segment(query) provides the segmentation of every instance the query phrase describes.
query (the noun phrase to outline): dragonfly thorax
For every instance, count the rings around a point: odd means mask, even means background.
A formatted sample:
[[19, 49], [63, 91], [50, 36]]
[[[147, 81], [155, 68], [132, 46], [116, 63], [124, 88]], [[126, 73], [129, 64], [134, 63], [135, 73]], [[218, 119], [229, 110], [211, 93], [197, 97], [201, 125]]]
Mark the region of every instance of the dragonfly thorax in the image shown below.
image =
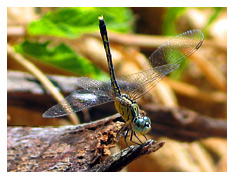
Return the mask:
[[115, 106], [117, 111], [121, 114], [123, 119], [128, 123], [132, 122], [138, 115], [139, 117], [139, 107], [136, 102], [137, 101], [132, 100], [129, 96], [125, 94], [121, 94], [121, 96], [117, 97], [116, 96]]
[[128, 95], [124, 94], [120, 95], [122, 96], [117, 97], [117, 99], [115, 102], [115, 106], [117, 110], [122, 116], [122, 117], [126, 122], [126, 124], [131, 124], [134, 131], [138, 133], [142, 133], [142, 134], [146, 133], [150, 130], [151, 126], [151, 122], [149, 118], [147, 116], [143, 116], [140, 114], [140, 110], [138, 105], [135, 100], [131, 99]]

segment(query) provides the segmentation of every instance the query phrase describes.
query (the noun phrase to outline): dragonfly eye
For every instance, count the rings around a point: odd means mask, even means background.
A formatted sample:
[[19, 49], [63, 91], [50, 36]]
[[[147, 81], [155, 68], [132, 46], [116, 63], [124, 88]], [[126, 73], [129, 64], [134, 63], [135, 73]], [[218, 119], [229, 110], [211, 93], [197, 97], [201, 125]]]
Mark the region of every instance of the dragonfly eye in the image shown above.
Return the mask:
[[151, 121], [149, 117], [145, 116], [142, 116], [138, 118], [134, 121], [133, 128], [133, 130], [138, 133], [146, 134], [151, 128]]

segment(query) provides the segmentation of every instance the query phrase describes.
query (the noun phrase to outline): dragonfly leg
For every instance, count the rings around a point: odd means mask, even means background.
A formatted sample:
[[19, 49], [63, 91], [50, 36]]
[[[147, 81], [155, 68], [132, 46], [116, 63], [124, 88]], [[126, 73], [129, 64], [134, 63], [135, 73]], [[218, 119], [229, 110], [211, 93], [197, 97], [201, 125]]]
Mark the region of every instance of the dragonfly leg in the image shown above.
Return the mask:
[[[118, 141], [118, 145], [119, 145], [121, 151], [122, 151], [122, 147], [121, 148], [120, 139], [119, 138], [120, 138], [120, 134], [125, 131], [127, 127], [127, 125], [125, 125], [117, 132], [117, 135], [116, 135], [117, 141]], [[126, 137], [127, 137], [128, 131], [127, 131], [127, 134], [124, 136], [125, 143], [128, 145], [126, 141]], [[127, 130], [129, 130], [127, 129]]]
[[145, 137], [146, 141], [148, 140], [145, 134], [142, 135]]
[[132, 140], [133, 134], [137, 137], [140, 142], [142, 143], [136, 135], [134, 131], [132, 130], [130, 138], [130, 141], [138, 145], [140, 145], [140, 143], [138, 143]]
[[128, 148], [129, 146], [126, 139], [128, 135], [130, 129], [127, 129], [126, 133], [124, 137], [124, 140], [127, 146]]
[[134, 130], [134, 134], [135, 136], [142, 145], [142, 142], [138, 137], [135, 132]]

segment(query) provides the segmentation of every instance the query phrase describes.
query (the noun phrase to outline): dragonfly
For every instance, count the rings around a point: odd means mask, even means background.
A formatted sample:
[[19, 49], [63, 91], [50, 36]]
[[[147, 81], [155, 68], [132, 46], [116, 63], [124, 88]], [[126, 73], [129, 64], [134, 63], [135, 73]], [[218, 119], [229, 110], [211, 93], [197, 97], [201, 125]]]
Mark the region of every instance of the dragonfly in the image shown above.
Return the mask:
[[[118, 131], [116, 137], [119, 143], [120, 135], [123, 134], [126, 145], [129, 146], [126, 139], [130, 133], [130, 141], [136, 144], [140, 144], [142, 143], [137, 134], [143, 135], [147, 141], [146, 133], [150, 131], [151, 127], [151, 120], [140, 109], [136, 101], [140, 97], [146, 93], [152, 88], [166, 75], [172, 72], [180, 67], [181, 63], [187, 59], [191, 55], [200, 48], [204, 40], [204, 34], [199, 30], [190, 30], [174, 37], [167, 41], [155, 50], [151, 55], [148, 62], [151, 66], [147, 69], [133, 74], [116, 77], [112, 59], [106, 26], [103, 17], [99, 17], [99, 27], [105, 51], [109, 69], [110, 81], [105, 82], [87, 77], [82, 77], [78, 78], [77, 82], [80, 89], [73, 92], [63, 100], [54, 106], [48, 109], [42, 116], [46, 118], [51, 118], [65, 116], [72, 113], [78, 112], [85, 109], [110, 102], [114, 102], [115, 108], [121, 115], [125, 122], [124, 126]], [[135, 136], [140, 143], [134, 141], [132, 136]]]

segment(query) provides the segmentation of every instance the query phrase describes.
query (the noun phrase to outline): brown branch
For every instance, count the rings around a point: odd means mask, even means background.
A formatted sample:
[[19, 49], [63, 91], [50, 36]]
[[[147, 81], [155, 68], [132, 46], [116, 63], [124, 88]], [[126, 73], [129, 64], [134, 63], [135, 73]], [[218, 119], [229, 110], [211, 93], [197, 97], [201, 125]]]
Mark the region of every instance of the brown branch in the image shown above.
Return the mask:
[[189, 110], [185, 108], [179, 107], [167, 108], [169, 107], [159, 106], [155, 107], [154, 105], [144, 105], [144, 109], [149, 117], [153, 120], [152, 123], [152, 128], [150, 134], [157, 136], [166, 136], [177, 140], [186, 141], [191, 141], [198, 140], [204, 138], [211, 137], [218, 137], [227, 138], [227, 121], [223, 119], [216, 119], [209, 117], [201, 115], [193, 111]]
[[[8, 55], [12, 57], [15, 61], [21, 65], [33, 75], [38, 79], [48, 92], [49, 91], [52, 95], [57, 101], [58, 102], [64, 99], [63, 95], [58, 91], [58, 90], [49, 80], [36, 66], [25, 58], [20, 54], [15, 52], [15, 51], [11, 45], [7, 44], [7, 51]], [[79, 124], [79, 120], [77, 116], [74, 114], [70, 114], [69, 117], [73, 123], [74, 124]]]
[[213, 64], [209, 61], [205, 59], [202, 55], [198, 53], [191, 58], [193, 62], [197, 65], [204, 75], [214, 86], [220, 90], [221, 90], [226, 93], [227, 91], [227, 81], [225, 75], [221, 73], [219, 69]]
[[[149, 48], [156, 49], [154, 48], [161, 45], [166, 41], [170, 39], [170, 37], [168, 36], [158, 35], [154, 35], [136, 34], [124, 34], [118, 33], [110, 32], [108, 33], [109, 37], [109, 39], [112, 43], [113, 42], [119, 43], [123, 45], [138, 46], [144, 48]], [[217, 43], [216, 42], [212, 40], [206, 39], [203, 45], [203, 46], [207, 46], [226, 51], [226, 45]], [[92, 34], [87, 34], [87, 35], [99, 38], [100, 37], [99, 33], [90, 33]]]
[[[135, 146], [128, 149], [121, 154], [116, 154], [103, 161], [104, 156], [110, 155], [110, 150], [114, 145], [116, 133], [124, 123], [117, 122], [119, 114], [93, 123], [78, 126], [55, 128], [9, 127], [8, 128], [8, 171], [117, 171], [139, 156], [155, 151], [161, 147], [163, 143], [156, 143], [153, 141], [149, 141], [139, 146]], [[184, 141], [191, 141], [213, 136], [226, 137], [227, 128], [227, 124], [225, 120], [217, 120], [212, 118], [199, 115], [199, 114], [183, 108], [175, 108], [161, 107], [153, 105], [149, 106], [143, 106], [145, 111], [152, 121], [152, 129], [150, 134], [157, 136], [165, 136]], [[18, 72], [16, 82], [22, 80], [29, 85], [24, 85], [24, 89], [20, 88], [16, 85], [11, 85], [11, 81], [8, 77], [8, 101], [12, 95], [14, 98], [11, 103], [17, 105], [17, 101], [24, 101], [27, 105], [27, 99], [22, 99], [26, 96], [27, 92], [40, 94], [39, 98], [41, 102], [46, 103], [42, 100], [43, 92], [42, 87], [34, 81], [34, 77], [22, 75], [21, 78]], [[75, 90], [68, 87], [70, 83], [74, 84], [74, 77], [72, 81], [61, 79], [58, 77], [53, 79], [60, 87], [67, 92]], [[92, 108], [93, 113], [92, 118], [103, 111], [104, 113], [111, 112], [108, 103], [105, 107], [101, 106]], [[13, 95], [18, 92], [18, 97]], [[64, 81], [69, 82], [64, 85]]]
[[184, 96], [187, 96], [194, 99], [199, 99], [197, 100], [208, 102], [206, 101], [218, 103], [224, 103], [224, 105], [227, 101], [227, 97], [226, 93], [220, 91], [208, 92], [203, 91], [199, 88], [193, 85], [179, 81], [173, 80], [167, 77], [163, 77], [165, 78], [163, 79], [175, 92]]
[[[179, 140], [186, 141], [191, 141], [213, 136], [226, 138], [227, 132], [227, 121], [223, 119], [219, 120], [210, 117], [204, 116], [184, 108], [178, 107], [173, 107], [169, 108], [164, 106], [148, 105], [149, 106], [143, 105], [142, 107], [145, 111], [152, 121], [152, 130], [151, 134], [158, 136], [165, 136]], [[12, 105], [16, 106], [18, 104], [23, 111], [29, 110], [34, 111], [44, 111], [48, 107], [51, 102], [47, 95], [43, 95], [43, 89], [32, 76], [24, 73], [14, 72], [8, 72], [8, 105]], [[72, 77], [51, 76], [50, 78], [57, 86], [68, 94], [76, 89], [76, 78]], [[100, 106], [95, 107], [90, 110], [90, 114], [92, 119], [99, 119], [104, 117], [108, 114], [113, 114], [116, 112], [113, 106], [109, 104], [105, 104]], [[31, 109], [27, 106], [23, 109], [24, 104], [30, 103], [36, 105], [34, 107], [30, 105]], [[12, 114], [8, 111], [10, 116]], [[53, 125], [48, 123], [47, 125]]]
[[106, 172], [114, 171], [118, 171], [122, 169], [123, 167], [128, 165], [129, 163], [138, 158], [146, 154], [157, 151], [158, 150], [166, 143], [164, 142], [156, 143], [156, 141], [150, 139], [144, 143], [140, 145], [134, 146], [133, 145], [128, 148], [127, 148], [119, 153], [115, 154], [104, 161], [103, 163], [92, 168], [92, 171], [101, 172], [105, 171]]
[[114, 147], [116, 132], [122, 127], [123, 123], [118, 122], [114, 123], [113, 120], [121, 115], [117, 114], [116, 115], [91, 123], [78, 126], [74, 126], [55, 128], [50, 127], [42, 128], [20, 127], [8, 127], [8, 145], [7, 149], [8, 153], [8, 171], [117, 171], [119, 170], [137, 158], [146, 154], [156, 151], [163, 146], [163, 142], [158, 144], [152, 140], [147, 141], [147, 142], [137, 146], [132, 146], [126, 149], [122, 153], [114, 154], [102, 162], [104, 156], [110, 155], [110, 148]]
[[[171, 37], [159, 35], [155, 35], [135, 34], [124, 34], [112, 32], [109, 32], [109, 39], [111, 42], [115, 42], [123, 45], [130, 46], [137, 46], [145, 48], [151, 48], [155, 49], [155, 47], [159, 46], [170, 38]], [[7, 31], [7, 35], [10, 37], [18, 37], [27, 35], [27, 33], [26, 26], [22, 26], [18, 25], [16, 28], [13, 24], [12, 26], [8, 26]], [[203, 45], [203, 46], [207, 46], [215, 48], [221, 50], [226, 51], [226, 44], [220, 44], [213, 40], [206, 39], [206, 40]], [[93, 32], [95, 33], [85, 34], [88, 36], [100, 38], [100, 33], [98, 32]]]

